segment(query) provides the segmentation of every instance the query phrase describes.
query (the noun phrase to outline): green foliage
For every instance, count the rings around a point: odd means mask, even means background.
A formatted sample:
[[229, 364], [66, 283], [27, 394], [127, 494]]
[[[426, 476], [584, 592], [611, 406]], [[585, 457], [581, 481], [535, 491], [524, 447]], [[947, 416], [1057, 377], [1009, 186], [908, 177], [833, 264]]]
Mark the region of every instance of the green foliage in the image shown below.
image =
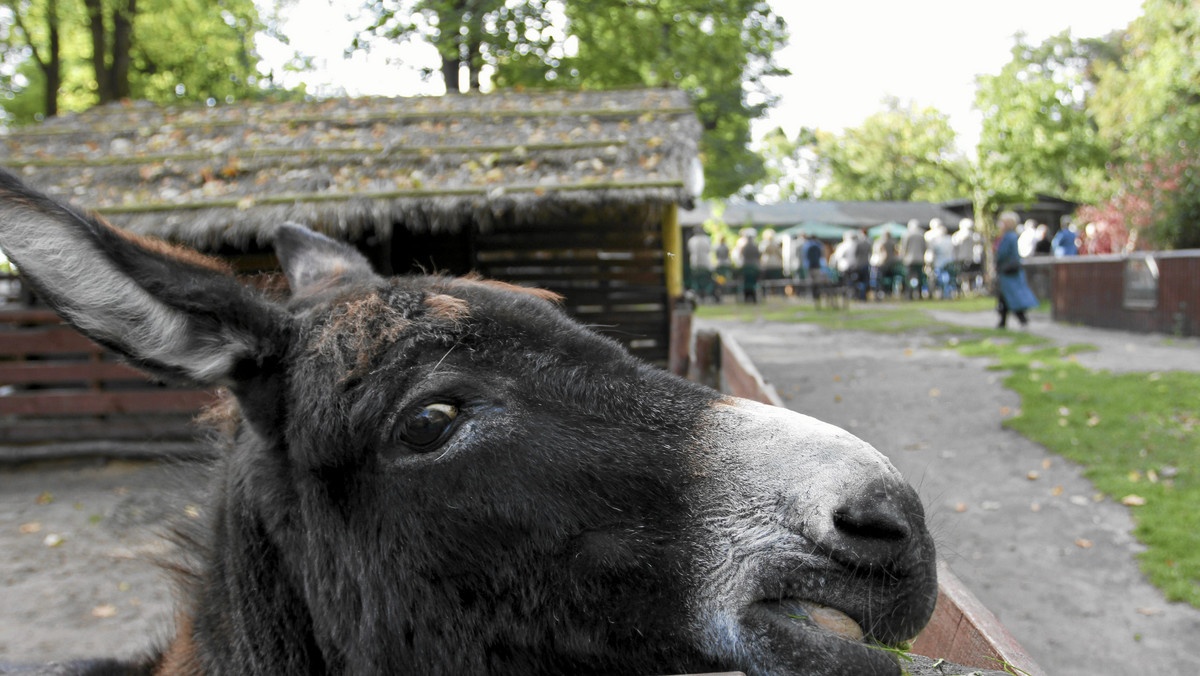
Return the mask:
[[[133, 39], [130, 49], [130, 97], [165, 103], [184, 101], [227, 101], [283, 94], [259, 73], [254, 43], [255, 35], [273, 28], [264, 23], [253, 0], [139, 0], [133, 22]], [[47, 112], [42, 97], [46, 80], [33, 58], [35, 50], [45, 62], [51, 49], [48, 38], [50, 0], [5, 0], [0, 6], [0, 37], [3, 41], [5, 63], [11, 64], [12, 71], [0, 71], [0, 105], [13, 121], [22, 123], [36, 120]], [[81, 111], [99, 101], [99, 86], [93, 62], [93, 45], [86, 8], [81, 0], [54, 0], [61, 42], [62, 82], [57, 99], [61, 111]], [[105, 30], [112, 31], [111, 17], [105, 16]], [[18, 16], [26, 31], [15, 26]], [[111, 53], [101, 60], [111, 65]]]
[[820, 175], [820, 162], [816, 152], [816, 130], [802, 126], [795, 139], [789, 138], [781, 127], [764, 134], [761, 151], [764, 161], [765, 177], [756, 187], [758, 192], [773, 199], [788, 200], [804, 200], [817, 198], [818, 190], [817, 186]]
[[1124, 166], [1108, 197], [1135, 227], [1138, 214], [1124, 213], [1123, 204], [1149, 207], [1148, 239], [1164, 249], [1200, 246], [1200, 162], [1195, 155], [1200, 147], [1200, 41], [1200, 6], [1181, 0], [1148, 0], [1143, 7], [1143, 14], [1130, 25], [1125, 37], [1126, 51], [1118, 62], [1106, 64], [1099, 72], [1099, 80], [1091, 103], [1103, 138], [1109, 142]]
[[1103, 179], [1109, 154], [1087, 107], [1087, 98], [1092, 89], [1094, 69], [1114, 57], [1116, 40], [1074, 40], [1067, 30], [1036, 46], [1026, 43], [1022, 35], [1017, 35], [1010, 62], [996, 75], [979, 76], [975, 103], [984, 115], [978, 152], [986, 184], [1003, 203], [1033, 202], [1039, 192], [1075, 199], [1094, 197]]
[[[764, 0], [731, 0], [720, 3], [699, 3], [692, 0], [629, 1], [625, 0], [525, 0], [503, 3], [486, 0], [373, 0], [365, 6], [377, 18], [369, 32], [358, 37], [353, 48], [368, 48], [372, 39], [410, 40], [417, 36], [437, 46], [444, 60], [457, 58], [474, 68], [492, 67], [492, 83], [499, 87], [574, 87], [596, 89], [641, 86], [675, 86], [689, 92], [703, 129], [700, 151], [706, 178], [705, 197], [729, 196], [765, 177], [764, 159], [749, 149], [751, 120], [763, 116], [774, 100], [764, 79], [787, 73], [774, 63], [774, 51], [787, 39], [787, 27]], [[411, 19], [415, 10], [421, 21]]]
[[1200, 5], [1184, 0], [1147, 0], [1143, 6], [1143, 14], [1131, 23], [1125, 35], [1125, 51], [1119, 62], [1102, 64], [1092, 105], [1103, 136], [1115, 147], [1126, 149], [1130, 158], [1149, 151], [1161, 151], [1171, 147], [1181, 140], [1196, 140], [1200, 135], [1200, 66]]
[[841, 134], [816, 132], [816, 154], [829, 181], [821, 191], [821, 198], [843, 200], [910, 200], [939, 201], [965, 196], [969, 191], [965, 163], [958, 155], [955, 144], [956, 134], [945, 115], [930, 107], [919, 108], [914, 104], [903, 105], [893, 97], [884, 101], [884, 109], [868, 117], [861, 126], [844, 130]]

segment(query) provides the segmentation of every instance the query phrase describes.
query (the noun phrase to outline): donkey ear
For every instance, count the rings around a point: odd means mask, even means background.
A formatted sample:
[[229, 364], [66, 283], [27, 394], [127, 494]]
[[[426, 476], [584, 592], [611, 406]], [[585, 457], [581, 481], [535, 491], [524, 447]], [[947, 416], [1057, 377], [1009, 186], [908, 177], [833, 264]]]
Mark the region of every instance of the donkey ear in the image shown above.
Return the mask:
[[307, 296], [321, 289], [376, 276], [369, 262], [362, 254], [352, 247], [293, 223], [285, 223], [276, 229], [274, 245], [278, 258], [295, 296]]
[[98, 218], [84, 215], [30, 189], [12, 175], [0, 169], [0, 246], [47, 303], [85, 335], [129, 358], [138, 367], [164, 378], [198, 384], [239, 386], [260, 377], [264, 363], [280, 358], [289, 342], [290, 320], [282, 309], [267, 301], [258, 291], [242, 285], [217, 262], [192, 252], [119, 231]]

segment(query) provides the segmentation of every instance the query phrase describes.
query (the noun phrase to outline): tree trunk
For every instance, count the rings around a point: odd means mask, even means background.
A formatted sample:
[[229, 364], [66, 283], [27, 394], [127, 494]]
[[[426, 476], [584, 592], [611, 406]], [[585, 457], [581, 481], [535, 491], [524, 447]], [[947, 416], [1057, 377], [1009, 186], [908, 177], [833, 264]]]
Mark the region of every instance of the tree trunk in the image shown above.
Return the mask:
[[124, 10], [115, 10], [113, 14], [113, 38], [110, 77], [110, 91], [114, 100], [128, 99], [131, 95], [131, 90], [129, 74], [132, 59], [131, 50], [133, 39], [133, 21], [137, 11], [136, 0], [128, 0]]
[[57, 104], [58, 93], [61, 86], [61, 49], [57, 10], [57, 0], [49, 0], [47, 7], [47, 24], [49, 44], [49, 52], [46, 63], [42, 65], [45, 78], [44, 104], [46, 117], [55, 117], [58, 111]]
[[481, 48], [478, 38], [471, 38], [467, 46], [467, 60], [469, 76], [469, 90], [472, 92], [480, 92], [480, 75], [481, 63], [480, 54]]
[[102, 0], [84, 0], [88, 15], [89, 25], [92, 41], [92, 61], [99, 100], [100, 105], [115, 99], [111, 89], [111, 82], [106, 62], [107, 48], [107, 32], [104, 25], [104, 16]]
[[447, 94], [452, 94], [459, 93], [460, 81], [460, 63], [458, 58], [454, 57], [449, 57], [443, 54], [441, 57], [442, 61], [441, 69]]

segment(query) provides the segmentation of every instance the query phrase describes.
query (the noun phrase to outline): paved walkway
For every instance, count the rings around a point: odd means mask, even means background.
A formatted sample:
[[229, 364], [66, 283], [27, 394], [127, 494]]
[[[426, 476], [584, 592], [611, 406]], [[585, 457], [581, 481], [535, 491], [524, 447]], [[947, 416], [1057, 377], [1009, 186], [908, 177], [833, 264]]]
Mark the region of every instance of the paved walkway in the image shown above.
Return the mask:
[[[1074, 464], [1000, 425], [1019, 405], [1019, 396], [1001, 386], [1003, 375], [986, 370], [987, 362], [935, 347], [931, 339], [915, 334], [888, 335], [829, 331], [810, 324], [706, 322], [730, 331], [791, 408], [844, 427], [885, 452], [922, 494], [941, 556], [1049, 674], [1056, 676], [1200, 674], [1200, 609], [1167, 601], [1139, 572], [1134, 555], [1143, 548], [1131, 535], [1132, 521], [1127, 507], [1100, 497]], [[1028, 331], [1064, 343], [1090, 343], [1099, 350], [1077, 356], [1086, 367], [1124, 370], [1200, 369], [1200, 342], [1059, 325], [1035, 314]], [[994, 326], [995, 313], [935, 312], [938, 320], [980, 326]]]

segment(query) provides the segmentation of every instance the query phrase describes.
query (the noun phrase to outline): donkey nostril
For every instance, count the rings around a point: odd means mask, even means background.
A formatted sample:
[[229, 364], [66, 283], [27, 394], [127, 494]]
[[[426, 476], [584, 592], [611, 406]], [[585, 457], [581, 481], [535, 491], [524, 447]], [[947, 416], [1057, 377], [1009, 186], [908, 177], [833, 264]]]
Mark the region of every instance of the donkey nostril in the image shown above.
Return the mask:
[[862, 539], [900, 541], [908, 538], [912, 532], [907, 516], [900, 506], [885, 493], [870, 493], [849, 500], [834, 511], [833, 518], [834, 526], [844, 535]]

